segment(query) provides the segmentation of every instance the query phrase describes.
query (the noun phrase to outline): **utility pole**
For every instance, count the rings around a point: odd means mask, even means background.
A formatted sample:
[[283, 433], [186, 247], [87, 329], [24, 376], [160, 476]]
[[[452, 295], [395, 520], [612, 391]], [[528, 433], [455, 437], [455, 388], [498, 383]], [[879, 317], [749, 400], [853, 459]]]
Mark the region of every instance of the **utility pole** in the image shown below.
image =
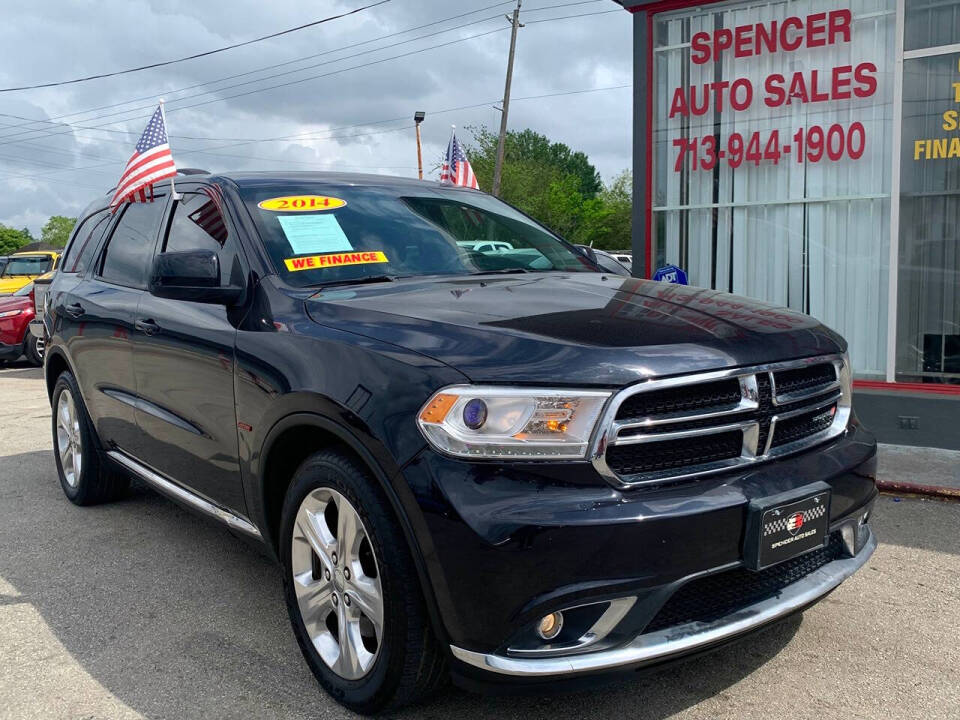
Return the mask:
[[493, 181], [492, 194], [499, 197], [503, 162], [504, 158], [505, 138], [507, 128], [508, 114], [517, 34], [518, 27], [524, 27], [519, 22], [519, 14], [522, 0], [518, 0], [512, 16], [506, 16], [512, 26], [511, 37], [503, 102], [501, 110], [502, 114]]
[[420, 125], [425, 117], [425, 111], [416, 111], [414, 117], [416, 132], [417, 155], [418, 165], [418, 176], [421, 181], [423, 178], [423, 166], [422, 159], [421, 136]]

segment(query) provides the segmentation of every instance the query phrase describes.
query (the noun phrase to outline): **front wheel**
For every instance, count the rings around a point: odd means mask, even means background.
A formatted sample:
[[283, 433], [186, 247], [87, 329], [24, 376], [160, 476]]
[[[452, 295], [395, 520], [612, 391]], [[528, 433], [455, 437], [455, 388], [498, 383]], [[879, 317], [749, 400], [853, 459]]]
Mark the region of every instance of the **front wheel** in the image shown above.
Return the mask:
[[293, 628], [304, 656], [321, 685], [334, 699], [356, 712], [373, 713], [415, 702], [437, 688], [446, 676], [445, 661], [430, 626], [414, 565], [400, 528], [375, 479], [354, 459], [333, 450], [314, 454], [298, 469], [284, 501], [281, 536], [285, 597]]

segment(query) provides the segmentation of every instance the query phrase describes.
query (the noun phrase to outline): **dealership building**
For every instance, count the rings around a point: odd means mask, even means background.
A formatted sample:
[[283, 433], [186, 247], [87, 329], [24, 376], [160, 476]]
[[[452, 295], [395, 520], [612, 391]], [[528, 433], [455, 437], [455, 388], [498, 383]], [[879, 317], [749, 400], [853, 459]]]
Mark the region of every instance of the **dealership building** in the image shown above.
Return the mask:
[[634, 39], [634, 273], [643, 277], [670, 263], [686, 269], [690, 284], [759, 298], [814, 315], [847, 338], [856, 379], [858, 413], [883, 441], [960, 449], [960, 0], [812, 0], [711, 2], [619, 0], [632, 16]]

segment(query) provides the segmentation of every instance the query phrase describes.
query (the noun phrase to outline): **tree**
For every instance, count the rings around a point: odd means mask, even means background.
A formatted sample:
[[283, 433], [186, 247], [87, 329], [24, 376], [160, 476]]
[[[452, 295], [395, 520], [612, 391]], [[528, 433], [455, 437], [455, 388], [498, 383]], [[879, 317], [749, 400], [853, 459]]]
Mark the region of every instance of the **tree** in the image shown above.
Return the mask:
[[34, 240], [27, 228], [19, 230], [0, 224], [0, 255], [8, 255], [14, 253], [20, 248]]
[[63, 216], [56, 215], [49, 218], [41, 230], [41, 240], [46, 243], [58, 248], [63, 248], [68, 240], [71, 232], [76, 223], [77, 219]]
[[[629, 172], [621, 173], [608, 187], [604, 186], [595, 168], [583, 152], [573, 151], [563, 143], [551, 143], [548, 138], [529, 129], [507, 133], [501, 183], [501, 197], [571, 242], [589, 245], [602, 249], [624, 249], [630, 247], [631, 193], [632, 179]], [[474, 136], [474, 144], [467, 147], [467, 153], [482, 190], [491, 188], [498, 136], [485, 127], [470, 128]]]

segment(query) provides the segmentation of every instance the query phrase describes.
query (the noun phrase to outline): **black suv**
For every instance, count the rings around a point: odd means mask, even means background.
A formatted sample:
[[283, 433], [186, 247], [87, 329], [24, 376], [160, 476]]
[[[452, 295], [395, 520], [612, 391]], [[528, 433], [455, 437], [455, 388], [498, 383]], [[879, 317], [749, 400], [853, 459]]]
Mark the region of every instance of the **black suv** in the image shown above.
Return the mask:
[[286, 603], [303, 654], [325, 690], [350, 708], [368, 713], [420, 699], [449, 675], [471, 688], [506, 682], [531, 686], [637, 669], [704, 650], [801, 610], [824, 596], [865, 563], [877, 544], [866, 520], [875, 498], [875, 442], [852, 414], [850, 369], [844, 339], [807, 316], [724, 293], [605, 274], [583, 254], [516, 210], [481, 192], [410, 180], [354, 174], [181, 175], [176, 196], [158, 187], [153, 202], [129, 204], [111, 215], [104, 196], [83, 214], [50, 287], [44, 322], [49, 342], [45, 366], [60, 482], [68, 498], [81, 506], [115, 498], [132, 476], [267, 547], [282, 562]]

